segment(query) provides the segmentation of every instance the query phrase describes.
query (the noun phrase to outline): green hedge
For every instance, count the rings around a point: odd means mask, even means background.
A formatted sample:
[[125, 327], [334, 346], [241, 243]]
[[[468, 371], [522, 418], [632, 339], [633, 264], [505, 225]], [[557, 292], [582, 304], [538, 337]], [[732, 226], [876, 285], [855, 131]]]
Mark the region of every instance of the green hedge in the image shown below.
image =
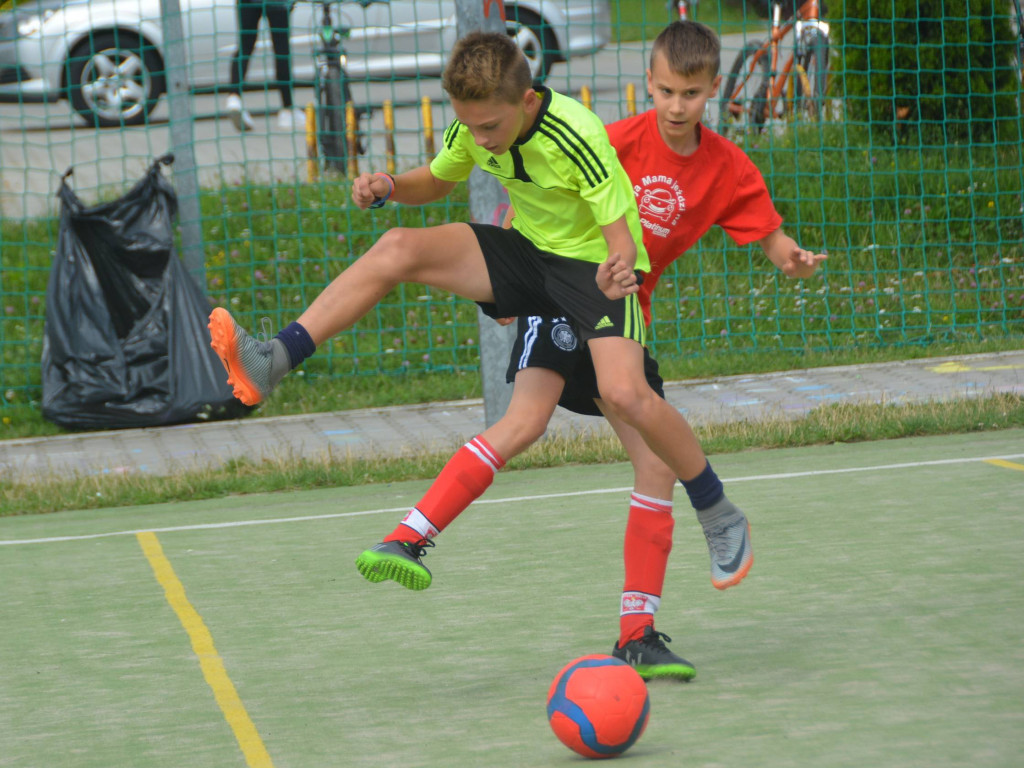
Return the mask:
[[870, 123], [876, 132], [890, 134], [901, 142], [935, 144], [986, 141], [1019, 134], [1018, 82], [1014, 72], [1015, 42], [1008, 15], [1009, 3], [1004, 0], [964, 0], [958, 3], [905, 0], [845, 0], [841, 23], [836, 25], [842, 41], [845, 68], [844, 83], [848, 114], [853, 120]]

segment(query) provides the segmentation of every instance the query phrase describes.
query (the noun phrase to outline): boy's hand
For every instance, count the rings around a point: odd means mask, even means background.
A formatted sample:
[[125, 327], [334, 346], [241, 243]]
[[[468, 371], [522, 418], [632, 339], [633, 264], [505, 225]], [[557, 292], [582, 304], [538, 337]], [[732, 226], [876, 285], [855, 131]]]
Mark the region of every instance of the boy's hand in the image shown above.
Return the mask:
[[597, 267], [596, 281], [599, 288], [609, 299], [615, 300], [639, 292], [639, 286], [636, 275], [632, 267], [618, 252], [609, 255], [607, 259]]
[[361, 209], [368, 209], [375, 199], [387, 196], [391, 190], [390, 184], [385, 176], [368, 173], [363, 173], [353, 181], [352, 190], [352, 200]]
[[507, 326], [511, 324], [518, 319], [515, 317], [506, 317], [502, 318], [495, 318], [495, 322], [500, 326]]
[[797, 279], [804, 279], [812, 276], [820, 263], [827, 259], [827, 254], [817, 254], [801, 248], [794, 242], [792, 249], [787, 255], [787, 260], [779, 267], [787, 277]]
[[760, 240], [759, 243], [770, 261], [789, 278], [804, 279], [812, 276], [820, 263], [827, 258], [827, 254], [816, 254], [801, 248], [795, 240], [786, 234], [780, 227]]

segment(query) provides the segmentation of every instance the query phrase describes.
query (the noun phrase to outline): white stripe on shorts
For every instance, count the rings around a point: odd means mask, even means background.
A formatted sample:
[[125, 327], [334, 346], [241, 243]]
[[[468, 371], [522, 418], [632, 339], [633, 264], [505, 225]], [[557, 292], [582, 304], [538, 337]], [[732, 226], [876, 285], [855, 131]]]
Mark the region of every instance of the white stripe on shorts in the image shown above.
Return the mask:
[[517, 364], [517, 370], [521, 370], [528, 367], [530, 355], [534, 345], [538, 337], [538, 328], [543, 321], [543, 318], [536, 316], [530, 316], [527, 321], [529, 326], [524, 336], [524, 344], [522, 354]]

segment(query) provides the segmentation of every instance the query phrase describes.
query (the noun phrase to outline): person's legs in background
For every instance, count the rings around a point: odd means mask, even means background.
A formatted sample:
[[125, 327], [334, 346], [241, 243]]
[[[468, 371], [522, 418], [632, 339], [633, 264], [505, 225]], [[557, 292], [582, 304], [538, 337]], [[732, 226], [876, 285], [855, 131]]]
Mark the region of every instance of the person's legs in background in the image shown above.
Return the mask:
[[280, 93], [282, 106], [278, 114], [278, 127], [285, 129], [304, 126], [304, 116], [301, 111], [294, 109], [290, 52], [290, 31], [289, 6], [285, 3], [268, 2], [264, 7], [264, 14], [268, 21], [275, 60], [276, 85]]
[[258, 34], [258, 24], [263, 12], [262, 0], [254, 2], [247, 0], [237, 0], [237, 16], [239, 36], [239, 46], [231, 61], [230, 76], [230, 92], [225, 103], [225, 107], [234, 126], [240, 131], [248, 131], [254, 129], [254, 122], [249, 112], [243, 108], [241, 97], [241, 89]]

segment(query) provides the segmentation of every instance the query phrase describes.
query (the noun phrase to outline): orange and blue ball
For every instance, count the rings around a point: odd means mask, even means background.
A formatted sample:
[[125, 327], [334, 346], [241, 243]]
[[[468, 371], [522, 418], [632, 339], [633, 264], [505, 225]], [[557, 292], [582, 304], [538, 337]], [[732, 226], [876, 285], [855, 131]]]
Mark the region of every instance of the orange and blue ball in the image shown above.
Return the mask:
[[566, 665], [556, 676], [549, 690], [547, 708], [548, 720], [555, 734], [567, 747], [588, 758], [608, 758], [620, 755], [631, 747], [643, 733], [649, 718], [650, 705], [646, 684], [636, 671], [622, 660], [606, 655], [594, 654], [578, 658]]

